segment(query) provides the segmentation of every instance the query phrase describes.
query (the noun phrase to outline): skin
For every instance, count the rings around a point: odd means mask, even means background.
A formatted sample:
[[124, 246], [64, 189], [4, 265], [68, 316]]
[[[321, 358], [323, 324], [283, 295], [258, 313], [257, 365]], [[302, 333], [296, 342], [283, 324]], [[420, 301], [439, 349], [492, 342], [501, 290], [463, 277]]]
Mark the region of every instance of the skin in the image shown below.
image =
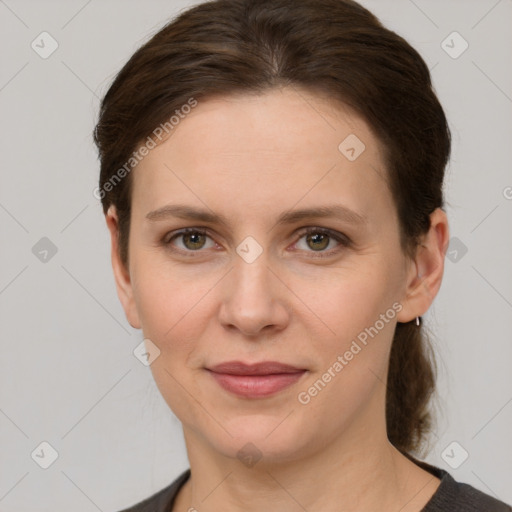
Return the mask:
[[[327, 98], [295, 88], [282, 88], [259, 95], [220, 97], [199, 103], [164, 142], [151, 151], [132, 172], [134, 180], [128, 269], [118, 259], [116, 208], [110, 207], [106, 220], [111, 234], [112, 261], [118, 294], [130, 324], [152, 341], [162, 352], [150, 366], [160, 393], [182, 423], [192, 476], [177, 497], [173, 511], [272, 511], [419, 511], [437, 489], [440, 481], [401, 455], [387, 440], [384, 408], [389, 354], [396, 322], [408, 322], [427, 312], [441, 284], [449, 235], [446, 214], [439, 208], [431, 214], [432, 226], [412, 261], [400, 251], [398, 216], [387, 183], [379, 142], [364, 121], [347, 108], [330, 103]], [[275, 360], [309, 370], [298, 382], [268, 398], [252, 399], [236, 397], [218, 385], [204, 367], [232, 360], [255, 361]], [[333, 379], [306, 406], [297, 401], [298, 393], [309, 389], [349, 347], [358, 334], [374, 324], [396, 301], [403, 307]], [[286, 211], [339, 203], [367, 217], [365, 226], [333, 218], [306, 218], [289, 225], [276, 225], [277, 216]], [[156, 221], [147, 220], [147, 213], [163, 206], [179, 203], [225, 215], [228, 225], [172, 217]], [[333, 238], [309, 241], [301, 231], [304, 227], [323, 227], [348, 236], [352, 244], [345, 247]], [[355, 134], [367, 147], [355, 161], [349, 161], [337, 147], [350, 134]], [[264, 251], [250, 264], [235, 251], [248, 235], [254, 238]], [[263, 457], [249, 468], [236, 455], [246, 443], [252, 443]], [[164, 245], [176, 231], [186, 227], [207, 227], [207, 235], [190, 240], [182, 236]]]

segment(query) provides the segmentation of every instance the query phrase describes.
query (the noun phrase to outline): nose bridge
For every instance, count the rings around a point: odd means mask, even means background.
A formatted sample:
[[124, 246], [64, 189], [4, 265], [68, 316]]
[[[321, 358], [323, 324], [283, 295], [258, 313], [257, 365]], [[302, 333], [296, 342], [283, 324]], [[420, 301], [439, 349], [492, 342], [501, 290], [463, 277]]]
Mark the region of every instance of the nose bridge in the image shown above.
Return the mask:
[[287, 318], [287, 312], [283, 302], [283, 295], [279, 288], [281, 284], [272, 270], [268, 251], [253, 237], [246, 237], [236, 248], [236, 257], [233, 262], [234, 267], [229, 277], [229, 283], [223, 301], [221, 313], [221, 323], [232, 325], [247, 334], [256, 334], [259, 330], [272, 325], [282, 327]]
[[[268, 255], [268, 251], [264, 251], [255, 258], [247, 260], [242, 256], [239, 255], [234, 264], [233, 275], [234, 283], [237, 290], [251, 292], [246, 294], [250, 296], [261, 291], [267, 294], [271, 294], [270, 287], [269, 275], [273, 275], [270, 269], [270, 264]], [[251, 254], [251, 249], [245, 254]]]
[[254, 236], [248, 235], [240, 242], [236, 248], [236, 252], [241, 259], [247, 264], [250, 265], [259, 259], [261, 259], [261, 255], [265, 252], [265, 260], [267, 260], [268, 250], [264, 250], [263, 246], [262, 246]]
[[273, 289], [270, 280], [273, 275], [270, 269], [269, 251], [264, 249], [253, 237], [248, 237], [238, 245], [236, 249], [237, 257], [234, 262], [234, 268], [232, 273], [233, 287], [233, 296], [248, 309], [251, 304], [254, 311], [258, 310], [262, 311], [266, 303], [272, 301]]

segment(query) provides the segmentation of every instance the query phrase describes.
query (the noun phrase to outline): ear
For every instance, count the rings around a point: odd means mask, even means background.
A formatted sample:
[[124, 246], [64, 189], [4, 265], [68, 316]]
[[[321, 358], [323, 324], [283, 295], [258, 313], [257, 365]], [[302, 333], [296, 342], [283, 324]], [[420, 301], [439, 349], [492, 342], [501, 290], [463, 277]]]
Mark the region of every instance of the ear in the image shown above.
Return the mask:
[[422, 315], [428, 310], [439, 290], [441, 285], [444, 269], [445, 256], [449, 241], [449, 228], [446, 213], [438, 207], [430, 216], [431, 224], [429, 231], [423, 237], [421, 243], [417, 248], [415, 258], [411, 264], [408, 272], [405, 297], [401, 301], [403, 308], [397, 315], [398, 322], [406, 323]]
[[134, 299], [133, 290], [129, 272], [125, 265], [122, 263], [119, 252], [119, 230], [117, 213], [114, 205], [110, 205], [106, 217], [106, 221], [111, 237], [111, 258], [118, 296], [122, 304], [127, 319], [131, 326], [136, 329], [140, 329], [141, 325]]

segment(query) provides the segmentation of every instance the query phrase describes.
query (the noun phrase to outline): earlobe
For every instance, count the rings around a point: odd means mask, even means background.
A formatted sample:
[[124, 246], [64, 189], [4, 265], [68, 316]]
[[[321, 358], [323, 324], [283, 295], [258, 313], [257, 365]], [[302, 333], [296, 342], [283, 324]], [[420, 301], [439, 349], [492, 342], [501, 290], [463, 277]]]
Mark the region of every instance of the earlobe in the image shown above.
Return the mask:
[[110, 205], [106, 215], [106, 221], [111, 237], [111, 259], [116, 286], [118, 296], [125, 312], [126, 317], [131, 326], [136, 329], [140, 329], [141, 325], [136, 306], [133, 293], [133, 289], [129, 271], [121, 260], [119, 252], [119, 231], [117, 213], [114, 205]]
[[422, 315], [428, 310], [440, 288], [444, 271], [445, 256], [449, 240], [449, 228], [446, 213], [438, 207], [430, 216], [431, 224], [429, 231], [424, 236], [420, 244], [417, 248], [415, 259], [411, 264], [406, 286], [406, 295], [402, 302], [403, 308], [397, 316], [398, 322], [406, 323]]

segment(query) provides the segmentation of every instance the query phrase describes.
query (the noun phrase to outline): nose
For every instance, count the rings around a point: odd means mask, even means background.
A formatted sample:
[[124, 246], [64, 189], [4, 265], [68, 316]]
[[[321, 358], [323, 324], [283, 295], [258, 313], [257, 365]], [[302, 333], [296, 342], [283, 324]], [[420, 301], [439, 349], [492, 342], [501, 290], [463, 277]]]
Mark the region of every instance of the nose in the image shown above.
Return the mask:
[[267, 335], [273, 330], [279, 331], [285, 328], [290, 319], [291, 306], [288, 302], [291, 292], [271, 268], [264, 252], [256, 260], [249, 263], [240, 257], [235, 259], [233, 269], [226, 277], [223, 290], [223, 298], [219, 314], [219, 321], [226, 329], [237, 330], [245, 336], [256, 337], [263, 334]]

